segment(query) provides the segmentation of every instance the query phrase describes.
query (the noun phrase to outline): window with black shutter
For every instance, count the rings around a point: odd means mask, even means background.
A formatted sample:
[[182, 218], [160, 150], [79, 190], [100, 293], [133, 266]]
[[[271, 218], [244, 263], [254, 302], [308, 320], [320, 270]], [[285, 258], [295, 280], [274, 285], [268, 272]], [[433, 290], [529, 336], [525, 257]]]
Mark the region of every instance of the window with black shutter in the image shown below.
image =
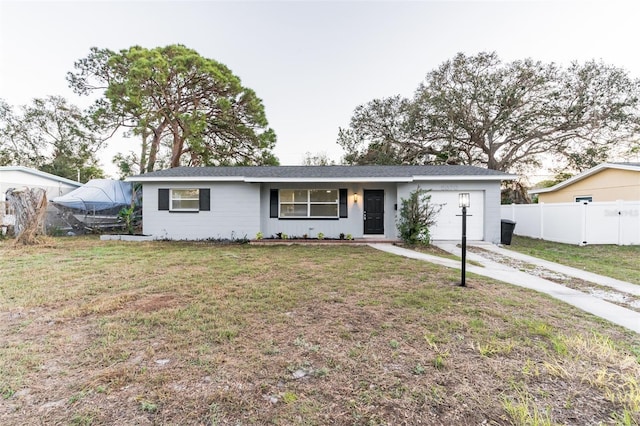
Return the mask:
[[158, 191], [158, 210], [167, 210], [171, 212], [187, 212], [210, 211], [210, 188], [175, 188], [171, 189], [161, 188]]

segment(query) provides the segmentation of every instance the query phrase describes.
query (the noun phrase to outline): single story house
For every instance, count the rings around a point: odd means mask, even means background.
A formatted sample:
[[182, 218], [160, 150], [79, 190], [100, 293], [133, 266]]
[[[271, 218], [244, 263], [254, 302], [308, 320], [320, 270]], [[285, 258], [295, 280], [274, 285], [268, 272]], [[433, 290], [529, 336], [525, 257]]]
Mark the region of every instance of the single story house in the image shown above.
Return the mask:
[[235, 167], [178, 167], [130, 177], [125, 180], [141, 183], [143, 188], [143, 233], [159, 239], [191, 239], [255, 238], [259, 231], [266, 238], [282, 233], [291, 236], [315, 238], [321, 233], [327, 238], [337, 238], [342, 234], [358, 238], [374, 237], [394, 240], [398, 238], [396, 223], [402, 201], [418, 188], [430, 190], [431, 201], [443, 207], [431, 232], [433, 240], [456, 240], [461, 238], [461, 211], [458, 200], [459, 192], [470, 193], [470, 206], [468, 210], [467, 239], [500, 242], [500, 195], [501, 181], [516, 178], [505, 173], [478, 167], [455, 165], [431, 166], [373, 166], [257, 166]]
[[553, 186], [548, 188], [535, 189], [527, 192], [531, 195], [538, 195], [538, 203], [596, 202], [624, 200], [622, 201], [640, 201], [640, 163], [626, 162], [618, 163], [603, 163]]
[[4, 196], [7, 190], [11, 188], [17, 189], [24, 188], [41, 188], [45, 190], [49, 199], [66, 194], [83, 185], [81, 183], [31, 168], [20, 166], [0, 166], [0, 191], [1, 197], [0, 201], [4, 201]]

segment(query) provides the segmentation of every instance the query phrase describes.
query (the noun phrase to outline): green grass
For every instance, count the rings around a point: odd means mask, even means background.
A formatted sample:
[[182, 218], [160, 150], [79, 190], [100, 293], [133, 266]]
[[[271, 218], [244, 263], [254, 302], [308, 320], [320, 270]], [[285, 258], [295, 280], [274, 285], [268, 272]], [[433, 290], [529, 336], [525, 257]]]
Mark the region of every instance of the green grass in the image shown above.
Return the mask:
[[0, 242], [0, 316], [0, 415], [3, 425], [24, 425], [24, 419], [43, 424], [280, 424], [290, 425], [439, 424], [528, 424], [631, 424], [640, 422], [639, 336], [539, 294], [470, 274], [467, 288], [456, 287], [458, 272], [360, 246], [255, 246], [173, 242], [102, 242], [94, 238], [55, 238], [49, 247], [12, 248], [10, 242]]
[[640, 246], [592, 245], [580, 246], [558, 243], [518, 236], [513, 236], [512, 243], [508, 248], [525, 254], [566, 265], [640, 285]]

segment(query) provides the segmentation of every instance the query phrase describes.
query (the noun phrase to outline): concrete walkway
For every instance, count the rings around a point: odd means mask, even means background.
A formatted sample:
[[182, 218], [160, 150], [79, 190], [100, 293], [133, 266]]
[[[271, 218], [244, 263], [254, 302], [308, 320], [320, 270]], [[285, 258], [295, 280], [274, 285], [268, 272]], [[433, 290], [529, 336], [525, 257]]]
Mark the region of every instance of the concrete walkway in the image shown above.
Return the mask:
[[[515, 285], [544, 293], [587, 312], [640, 334], [640, 313], [633, 311], [582, 292], [561, 285], [537, 276], [532, 275], [467, 251], [467, 260], [480, 263], [483, 267], [467, 264], [466, 271], [479, 275], [488, 277]], [[556, 264], [529, 256], [522, 255], [514, 256], [514, 252], [500, 248], [489, 243], [474, 243], [470, 244], [508, 256], [558, 272], [602, 285], [609, 286], [628, 293], [637, 295], [639, 286]], [[374, 244], [369, 245], [376, 249], [390, 253], [414, 259], [426, 261], [455, 269], [461, 269], [460, 261], [421, 253], [390, 244]], [[461, 256], [461, 249], [457, 247], [458, 242], [433, 242], [437, 247], [456, 255]]]

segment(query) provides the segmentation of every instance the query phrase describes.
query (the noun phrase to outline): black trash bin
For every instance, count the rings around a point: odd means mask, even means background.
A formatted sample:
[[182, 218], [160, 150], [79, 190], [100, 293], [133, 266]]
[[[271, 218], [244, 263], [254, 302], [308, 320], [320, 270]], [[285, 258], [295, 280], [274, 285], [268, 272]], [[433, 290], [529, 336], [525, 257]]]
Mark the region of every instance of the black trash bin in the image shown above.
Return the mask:
[[510, 245], [512, 239], [513, 233], [516, 223], [516, 222], [511, 220], [505, 219], [501, 219], [501, 244]]

